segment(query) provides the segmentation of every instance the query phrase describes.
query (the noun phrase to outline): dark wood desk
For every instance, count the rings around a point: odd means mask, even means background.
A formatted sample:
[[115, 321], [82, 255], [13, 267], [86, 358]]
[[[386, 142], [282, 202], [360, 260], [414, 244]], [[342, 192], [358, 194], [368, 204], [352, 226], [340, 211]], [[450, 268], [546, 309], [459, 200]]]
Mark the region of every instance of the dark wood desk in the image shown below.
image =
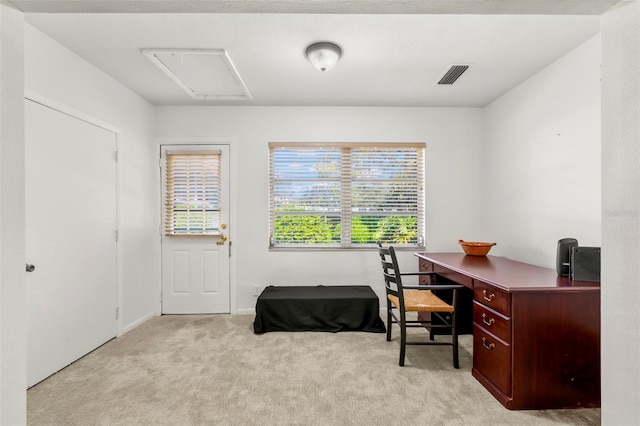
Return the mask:
[[538, 409], [596, 407], [600, 406], [600, 283], [573, 281], [565, 277], [558, 277], [556, 271], [495, 256], [478, 257], [457, 253], [416, 253], [421, 271], [432, 271], [473, 290], [473, 376], [508, 409]]

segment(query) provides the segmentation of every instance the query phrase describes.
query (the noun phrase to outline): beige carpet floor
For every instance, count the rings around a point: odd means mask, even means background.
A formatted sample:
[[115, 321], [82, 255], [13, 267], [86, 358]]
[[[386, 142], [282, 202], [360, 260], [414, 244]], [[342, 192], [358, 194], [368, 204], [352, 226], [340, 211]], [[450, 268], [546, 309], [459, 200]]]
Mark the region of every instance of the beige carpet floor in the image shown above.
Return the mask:
[[28, 424], [36, 425], [600, 425], [600, 409], [525, 411], [510, 411], [501, 406], [471, 375], [471, 336], [461, 336], [460, 370], [452, 368], [450, 347], [408, 346], [406, 367], [397, 366], [399, 341], [386, 342], [384, 334], [351, 332], [347, 333], [280, 332], [254, 336], [252, 329], [253, 316], [247, 315], [158, 316], [125, 335], [111, 341], [49, 378], [28, 390]]

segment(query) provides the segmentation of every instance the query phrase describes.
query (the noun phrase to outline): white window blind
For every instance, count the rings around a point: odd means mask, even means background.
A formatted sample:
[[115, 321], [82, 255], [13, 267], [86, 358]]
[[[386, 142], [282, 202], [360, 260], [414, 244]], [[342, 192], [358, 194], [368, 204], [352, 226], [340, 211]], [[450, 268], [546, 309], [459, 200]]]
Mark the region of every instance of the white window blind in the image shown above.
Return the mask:
[[169, 152], [165, 152], [165, 202], [164, 231], [166, 236], [189, 235], [220, 235], [220, 186], [221, 182], [220, 169], [220, 151], [202, 153], [186, 152]]
[[424, 238], [424, 144], [338, 144], [270, 143], [270, 243], [272, 247], [353, 247], [375, 245], [377, 241], [399, 245], [422, 246]]

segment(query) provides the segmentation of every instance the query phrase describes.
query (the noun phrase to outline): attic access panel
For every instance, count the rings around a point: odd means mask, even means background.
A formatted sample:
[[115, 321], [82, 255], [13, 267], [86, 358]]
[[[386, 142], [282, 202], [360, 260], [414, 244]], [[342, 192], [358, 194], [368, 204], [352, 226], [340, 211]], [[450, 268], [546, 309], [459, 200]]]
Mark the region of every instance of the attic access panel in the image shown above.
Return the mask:
[[194, 99], [205, 100], [248, 100], [252, 98], [226, 51], [222, 49], [140, 49], [142, 53], [148, 58]]

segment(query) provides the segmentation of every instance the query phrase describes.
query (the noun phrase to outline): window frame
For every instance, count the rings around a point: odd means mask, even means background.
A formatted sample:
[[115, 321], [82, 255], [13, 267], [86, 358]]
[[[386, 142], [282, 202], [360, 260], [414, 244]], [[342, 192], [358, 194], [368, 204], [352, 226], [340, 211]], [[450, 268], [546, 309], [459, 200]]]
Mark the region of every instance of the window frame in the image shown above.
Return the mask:
[[[268, 215], [269, 224], [268, 245], [269, 250], [297, 251], [308, 250], [369, 250], [377, 247], [375, 243], [359, 244], [353, 242], [353, 233], [351, 227], [352, 218], [358, 215], [351, 209], [352, 191], [343, 191], [342, 188], [345, 182], [350, 186], [358, 180], [353, 179], [353, 173], [350, 161], [344, 161], [345, 151], [348, 151], [347, 159], [351, 159], [351, 151], [361, 149], [382, 150], [416, 150], [416, 196], [417, 200], [416, 212], [413, 216], [417, 216], [417, 241], [409, 243], [392, 243], [396, 248], [424, 249], [425, 245], [425, 168], [426, 142], [387, 142], [383, 143], [369, 142], [358, 143], [340, 142], [321, 143], [317, 142], [269, 142]], [[278, 149], [303, 150], [315, 150], [324, 149], [341, 151], [340, 167], [341, 197], [340, 221], [341, 225], [340, 241], [332, 244], [296, 243], [274, 244], [275, 223], [277, 215], [275, 204], [274, 152]], [[380, 216], [404, 216], [395, 212], [381, 212]], [[305, 213], [291, 213], [290, 216], [303, 216]]]

